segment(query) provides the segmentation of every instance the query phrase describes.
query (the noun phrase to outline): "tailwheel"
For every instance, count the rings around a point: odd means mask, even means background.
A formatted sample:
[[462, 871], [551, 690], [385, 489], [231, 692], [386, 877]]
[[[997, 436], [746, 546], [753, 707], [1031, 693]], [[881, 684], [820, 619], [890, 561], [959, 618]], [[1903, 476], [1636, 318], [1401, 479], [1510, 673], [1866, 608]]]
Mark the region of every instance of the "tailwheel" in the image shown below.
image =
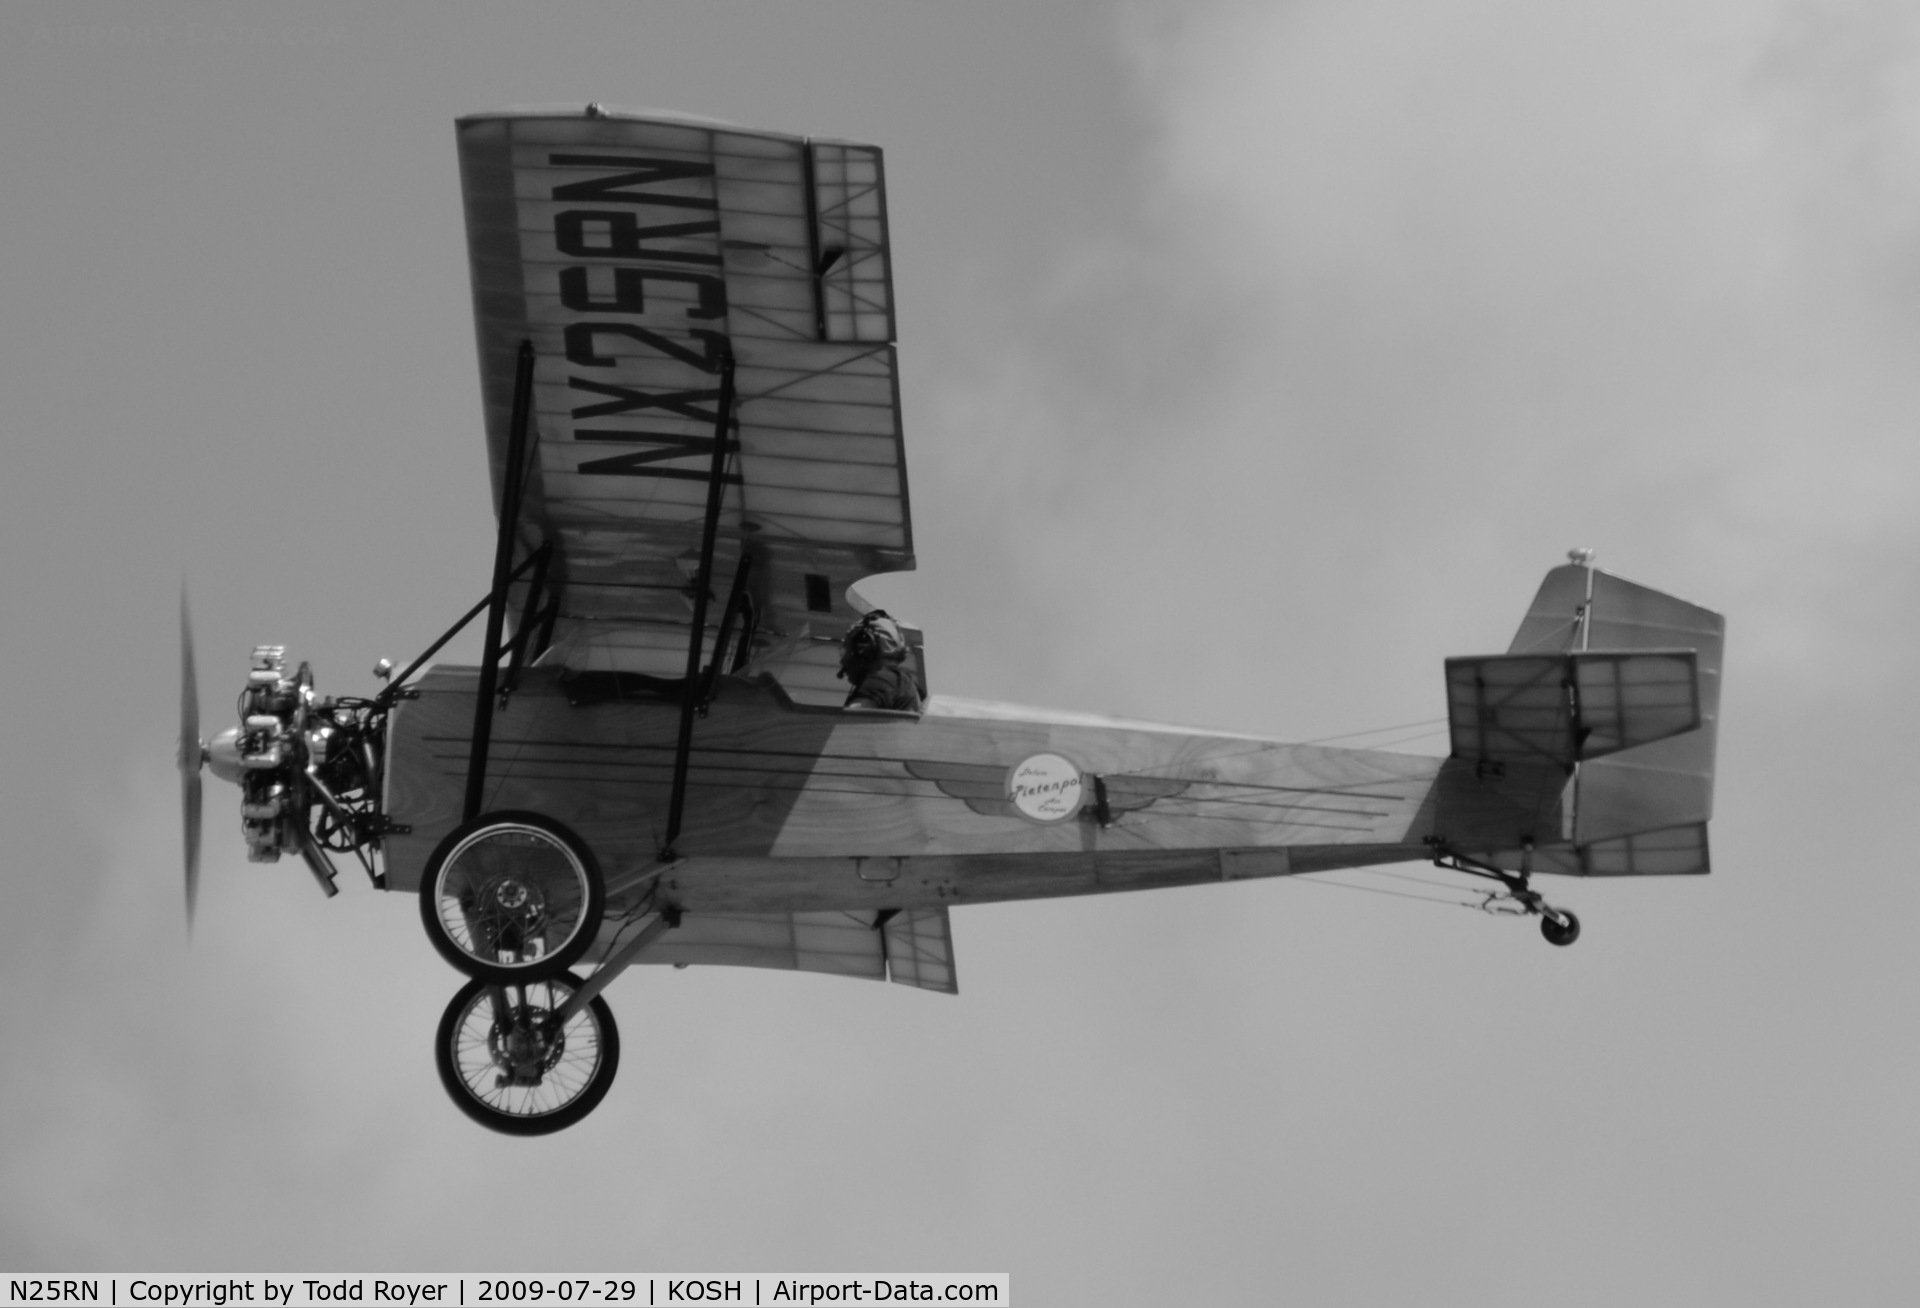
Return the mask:
[[1580, 937], [1581, 925], [1574, 912], [1550, 905], [1530, 886], [1532, 845], [1522, 845], [1521, 868], [1510, 870], [1450, 848], [1436, 840], [1429, 840], [1435, 866], [1500, 883], [1501, 889], [1485, 891], [1481, 910], [1500, 916], [1539, 916], [1543, 938], [1555, 946], [1570, 946]]
[[445, 1089], [463, 1113], [492, 1130], [515, 1135], [539, 1135], [559, 1131], [586, 1117], [608, 1092], [618, 1066], [620, 1040], [610, 1009], [598, 994], [568, 1017], [560, 1011], [584, 982], [570, 973], [522, 984], [493, 986], [476, 978], [461, 989], [444, 1012], [436, 1038], [436, 1064]]
[[498, 984], [513, 984], [560, 973], [586, 951], [598, 931], [604, 908], [604, 883], [591, 854], [576, 836], [548, 818], [525, 812], [495, 812], [460, 826], [443, 840], [429, 860], [421, 884], [421, 912], [426, 931], [438, 951], [456, 968], [474, 978]]
[[1568, 946], [1575, 942], [1580, 934], [1581, 926], [1578, 917], [1568, 910], [1543, 907], [1541, 911], [1541, 931], [1544, 938], [1550, 943], [1557, 946]]

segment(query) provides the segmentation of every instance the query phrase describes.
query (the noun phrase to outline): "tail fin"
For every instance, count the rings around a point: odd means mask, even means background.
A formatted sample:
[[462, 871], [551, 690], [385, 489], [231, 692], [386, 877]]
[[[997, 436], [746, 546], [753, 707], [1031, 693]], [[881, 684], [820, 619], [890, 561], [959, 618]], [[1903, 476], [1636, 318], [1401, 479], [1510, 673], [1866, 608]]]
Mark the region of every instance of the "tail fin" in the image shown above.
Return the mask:
[[[1711, 818], [1724, 621], [1717, 613], [1576, 562], [1549, 572], [1504, 658], [1448, 661], [1450, 711], [1455, 720], [1454, 778], [1448, 787], [1460, 824], [1492, 834], [1468, 809], [1485, 814], [1490, 797], [1505, 800], [1503, 822], [1528, 793], [1539, 820], [1557, 806], [1561, 843], [1537, 842], [1534, 868], [1585, 875], [1703, 874], [1709, 867], [1705, 824]], [[1693, 665], [1689, 717], [1672, 720], [1665, 731], [1617, 734], [1611, 750], [1594, 749], [1605, 730], [1590, 738], [1601, 717], [1577, 707], [1588, 692], [1588, 669], [1638, 669], [1640, 705], [1630, 705], [1625, 691], [1608, 706], [1616, 719], [1627, 723], [1657, 700], [1656, 718], [1672, 718], [1679, 701], [1670, 684], [1684, 662]], [[1540, 680], [1533, 663], [1563, 665], [1578, 737], [1557, 763], [1573, 773], [1555, 807], [1544, 795], [1550, 781], [1543, 744], [1553, 740], [1552, 688], [1513, 690], [1521, 680]], [[1503, 769], [1489, 747], [1533, 746], [1540, 763]], [[1485, 687], [1501, 679], [1502, 705], [1489, 711]], [[1472, 768], [1473, 784], [1460, 774]]]
[[1726, 617], [1579, 562], [1549, 571], [1508, 652], [1543, 653], [1551, 648], [1599, 653], [1637, 649], [1692, 649], [1698, 688], [1699, 727], [1666, 739], [1657, 739], [1578, 766], [1572, 784], [1572, 842], [1580, 851], [1580, 871], [1601, 876], [1655, 872], [1705, 872], [1707, 868], [1707, 818], [1713, 817], [1713, 768], [1720, 707], [1720, 660], [1726, 644]]

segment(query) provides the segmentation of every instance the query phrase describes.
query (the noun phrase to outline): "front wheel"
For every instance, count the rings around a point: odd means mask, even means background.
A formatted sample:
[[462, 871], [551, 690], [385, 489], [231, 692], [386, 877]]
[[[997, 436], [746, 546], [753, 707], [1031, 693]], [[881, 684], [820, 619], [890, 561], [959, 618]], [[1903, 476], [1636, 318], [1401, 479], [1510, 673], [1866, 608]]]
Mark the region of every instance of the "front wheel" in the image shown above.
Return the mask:
[[422, 922], [436, 949], [462, 973], [497, 984], [513, 984], [560, 973], [585, 953], [598, 931], [604, 907], [604, 885], [596, 863], [582, 842], [559, 824], [534, 813], [496, 811], [462, 825], [442, 840], [427, 864], [420, 888]]
[[436, 1037], [436, 1063], [444, 1088], [464, 1114], [492, 1130], [514, 1135], [540, 1135], [559, 1131], [581, 1120], [597, 1106], [609, 1089], [619, 1062], [619, 1037], [610, 1009], [599, 995], [564, 1023], [555, 1023], [555, 1014], [583, 983], [571, 973], [524, 984], [497, 987], [476, 979], [460, 989], [444, 1012]]

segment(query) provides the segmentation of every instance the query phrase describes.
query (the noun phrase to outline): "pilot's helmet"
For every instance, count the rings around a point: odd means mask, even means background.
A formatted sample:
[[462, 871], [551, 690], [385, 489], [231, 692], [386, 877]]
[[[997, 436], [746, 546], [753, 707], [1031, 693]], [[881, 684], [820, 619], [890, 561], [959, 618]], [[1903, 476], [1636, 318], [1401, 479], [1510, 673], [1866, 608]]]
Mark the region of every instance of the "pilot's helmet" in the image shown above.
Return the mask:
[[883, 610], [875, 610], [862, 617], [844, 636], [839, 675], [854, 680], [887, 663], [904, 661], [907, 655], [907, 642], [898, 622]]

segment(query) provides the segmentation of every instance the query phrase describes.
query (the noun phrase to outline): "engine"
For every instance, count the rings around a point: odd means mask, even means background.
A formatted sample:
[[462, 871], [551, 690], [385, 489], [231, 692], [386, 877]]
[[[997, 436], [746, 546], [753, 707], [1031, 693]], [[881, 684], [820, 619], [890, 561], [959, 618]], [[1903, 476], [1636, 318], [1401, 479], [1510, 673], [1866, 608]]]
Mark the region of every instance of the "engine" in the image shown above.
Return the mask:
[[301, 855], [329, 893], [335, 873], [323, 850], [354, 854], [377, 886], [384, 880], [375, 860], [382, 836], [390, 829], [380, 810], [388, 704], [382, 699], [316, 696], [311, 669], [304, 662], [288, 676], [284, 646], [256, 646], [246, 684], [238, 703], [240, 725], [219, 733], [206, 745], [205, 758], [211, 772], [241, 787], [241, 820], [250, 862], [276, 862], [285, 851]]

